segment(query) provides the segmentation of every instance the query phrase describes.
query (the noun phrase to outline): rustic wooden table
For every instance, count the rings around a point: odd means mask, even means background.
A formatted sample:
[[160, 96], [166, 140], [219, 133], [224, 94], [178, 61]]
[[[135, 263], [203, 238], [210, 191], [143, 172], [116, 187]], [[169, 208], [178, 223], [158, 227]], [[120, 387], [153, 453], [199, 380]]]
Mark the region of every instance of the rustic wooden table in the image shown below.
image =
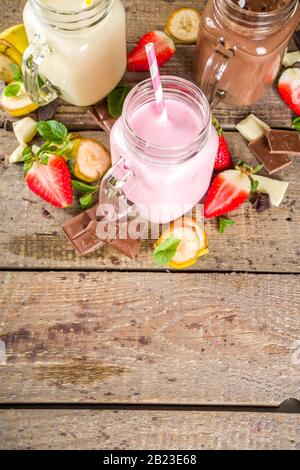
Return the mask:
[[[290, 398], [300, 399], [299, 362], [300, 333], [299, 308], [300, 236], [299, 183], [300, 159], [279, 176], [291, 183], [282, 207], [258, 215], [247, 204], [235, 213], [237, 224], [223, 235], [219, 234], [214, 222], [207, 224], [211, 254], [186, 272], [173, 273], [154, 267], [151, 257], [152, 243], [144, 242], [138, 261], [131, 261], [108, 247], [102, 248], [96, 253], [82, 258], [76, 256], [60, 230], [61, 223], [77, 212], [76, 208], [66, 212], [52, 208], [29, 192], [24, 183], [21, 168], [7, 164], [6, 158], [16, 146], [15, 137], [3, 129], [7, 115], [0, 113], [1, 226], [0, 231], [1, 256], [0, 337], [1, 342], [0, 389], [0, 448], [109, 448], [184, 449], [300, 448], [300, 415], [275, 412], [281, 402]], [[234, 129], [235, 124], [251, 111], [275, 128], [290, 128], [292, 114], [273, 90], [253, 109], [233, 109], [220, 105], [215, 113], [224, 126], [235, 159], [253, 160], [244, 141]], [[201, 7], [204, 2], [199, 0], [124, 0], [128, 22], [128, 49], [146, 31], [163, 28], [170, 12], [181, 5]], [[73, 130], [108, 143], [86, 111], [61, 102], [55, 117]], [[193, 46], [178, 46], [176, 56], [163, 68], [163, 72], [192, 79]], [[0, 31], [20, 20], [23, 0], [3, 0], [1, 4]], [[146, 75], [127, 74], [126, 79], [132, 83], [143, 79]], [[250, 406], [254, 409], [226, 408], [232, 405]], [[211, 405], [226, 407], [214, 410]]]

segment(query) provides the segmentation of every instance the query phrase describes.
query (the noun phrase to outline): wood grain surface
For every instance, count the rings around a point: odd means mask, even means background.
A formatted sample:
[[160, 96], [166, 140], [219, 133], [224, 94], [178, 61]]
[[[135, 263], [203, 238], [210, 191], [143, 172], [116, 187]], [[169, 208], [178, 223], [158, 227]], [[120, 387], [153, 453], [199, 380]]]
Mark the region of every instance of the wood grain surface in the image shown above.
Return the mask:
[[223, 450], [254, 449], [279, 450], [286, 449], [295, 450], [300, 449], [300, 415], [281, 415], [245, 413], [153, 411], [71, 411], [60, 410], [54, 411], [34, 410], [26, 411], [11, 410], [9, 411], [0, 411], [0, 449], [16, 449], [20, 450], [35, 449], [87, 449], [96, 450], [105, 449], [122, 450], [136, 449], [147, 450]]
[[296, 347], [300, 336], [299, 313], [300, 301], [297, 276], [270, 275], [179, 274], [153, 273], [60, 273], [8, 272], [1, 274], [1, 330], [0, 339], [6, 347], [6, 364], [0, 366], [0, 402], [77, 402], [116, 403], [245, 404], [278, 405], [287, 398], [300, 398], [300, 378]]
[[[187, 1], [149, 0], [123, 0], [127, 15], [127, 37], [129, 50], [133, 47], [140, 36], [154, 29], [164, 30], [167, 19], [170, 13], [180, 6], [193, 6], [201, 9], [205, 2], [192, 0]], [[275, 90], [271, 90], [259, 103], [252, 107], [244, 107], [232, 109], [221, 103], [215, 110], [215, 114], [220, 120], [224, 128], [231, 129], [250, 112], [254, 112], [262, 119], [266, 120], [273, 127], [291, 127], [292, 113], [284, 104]], [[174, 75], [193, 80], [193, 64], [195, 52], [194, 46], [184, 46], [178, 45], [176, 55], [161, 70], [162, 74]], [[55, 118], [65, 123], [72, 130], [92, 130], [97, 128], [92, 118], [86, 113], [86, 109], [73, 106], [61, 101], [56, 114]], [[0, 26], [0, 31], [9, 25], [22, 21], [22, 7], [26, 2], [22, 0], [4, 0], [1, 7]], [[147, 73], [126, 73], [124, 81], [134, 84], [149, 76]], [[4, 112], [0, 110], [0, 128], [5, 122], [14, 120]]]
[[[129, 259], [109, 247], [101, 248], [95, 253], [80, 258], [75, 253], [72, 247], [65, 238], [60, 228], [61, 224], [79, 211], [78, 206], [66, 211], [53, 208], [31, 193], [25, 185], [20, 166], [6, 163], [7, 156], [16, 148], [16, 141], [12, 133], [6, 133], [0, 130], [0, 163], [1, 193], [0, 204], [1, 221], [0, 232], [0, 267], [5, 269], [16, 268], [34, 269], [38, 268], [81, 269], [158, 269], [152, 261], [153, 241], [144, 241], [137, 261]], [[299, 198], [300, 199], [298, 176], [300, 169], [300, 159], [295, 158], [292, 166], [278, 174], [277, 178], [289, 181], [290, 185], [282, 206], [258, 215], [249, 203], [230, 215], [238, 223], [222, 235], [218, 231], [215, 221], [205, 223], [209, 239], [210, 253], [207, 257], [201, 259], [191, 270], [196, 270], [268, 272], [300, 272], [300, 241], [299, 237], [300, 225]], [[253, 164], [257, 163], [250, 153], [244, 140], [239, 133], [226, 133], [235, 161], [242, 159]], [[108, 140], [105, 134], [101, 132], [83, 133], [83, 135], [96, 138], [108, 147]]]

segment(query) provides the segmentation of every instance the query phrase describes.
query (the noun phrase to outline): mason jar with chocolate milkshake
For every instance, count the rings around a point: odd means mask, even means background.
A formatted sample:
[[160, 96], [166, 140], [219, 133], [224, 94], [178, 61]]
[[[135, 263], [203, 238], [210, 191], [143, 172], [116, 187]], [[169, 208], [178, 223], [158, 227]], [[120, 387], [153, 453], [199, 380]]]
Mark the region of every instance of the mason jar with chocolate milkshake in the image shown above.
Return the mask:
[[233, 106], [246, 106], [255, 104], [266, 92], [272, 85], [280, 69], [282, 58], [289, 41], [300, 20], [300, 9], [298, 0], [209, 0], [203, 12], [199, 33], [196, 52], [195, 73], [196, 80], [212, 104], [221, 99], [227, 104]]

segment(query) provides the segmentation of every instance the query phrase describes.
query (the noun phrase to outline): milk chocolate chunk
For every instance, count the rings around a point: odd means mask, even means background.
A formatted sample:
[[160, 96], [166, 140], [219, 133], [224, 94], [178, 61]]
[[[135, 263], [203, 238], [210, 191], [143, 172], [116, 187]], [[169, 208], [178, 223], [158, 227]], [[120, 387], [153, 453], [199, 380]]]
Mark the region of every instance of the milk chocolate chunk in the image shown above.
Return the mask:
[[96, 250], [103, 245], [103, 241], [98, 238], [95, 233], [95, 224], [97, 223], [93, 218], [95, 219], [96, 210], [91, 210], [83, 212], [77, 216], [70, 219], [64, 224], [63, 223], [62, 228], [67, 238], [72, 244], [76, 251], [78, 255], [83, 255], [87, 254]]
[[112, 118], [109, 113], [106, 99], [101, 102], [89, 108], [89, 112], [96, 122], [100, 128], [106, 132], [109, 135], [112, 129], [112, 128], [116, 121], [116, 119]]
[[271, 154], [281, 154], [283, 153], [287, 155], [300, 155], [300, 142], [299, 133], [296, 131], [274, 130], [268, 130], [266, 134]]
[[73, 246], [78, 255], [85, 255], [95, 251], [105, 243], [110, 245], [130, 258], [135, 258], [139, 252], [140, 246], [140, 239], [136, 240], [129, 237], [127, 227], [126, 232], [127, 238], [123, 239], [119, 238], [119, 228], [116, 229], [116, 236], [113, 238], [106, 238], [100, 239], [97, 235], [97, 227], [98, 223], [96, 219], [97, 205], [90, 209], [69, 220], [64, 224], [62, 225], [62, 229], [69, 241]]
[[262, 163], [269, 174], [273, 174], [282, 169], [290, 165], [292, 162], [287, 155], [282, 153], [280, 154], [271, 154], [267, 140], [265, 136], [263, 136], [249, 143], [248, 146], [260, 163]]

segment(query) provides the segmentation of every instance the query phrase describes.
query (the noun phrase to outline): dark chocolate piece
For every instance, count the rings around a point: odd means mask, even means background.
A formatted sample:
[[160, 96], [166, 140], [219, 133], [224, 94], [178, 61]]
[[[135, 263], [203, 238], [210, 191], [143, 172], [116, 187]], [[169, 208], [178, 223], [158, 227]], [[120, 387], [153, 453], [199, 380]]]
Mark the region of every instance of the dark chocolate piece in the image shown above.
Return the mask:
[[260, 213], [270, 209], [272, 207], [270, 198], [269, 194], [265, 193], [254, 193], [251, 198], [251, 203], [258, 213]]
[[13, 125], [12, 121], [11, 121], [7, 119], [4, 121], [3, 128], [5, 131], [9, 131], [9, 132], [13, 131]]
[[299, 51], [300, 49], [300, 30], [296, 31], [295, 30], [293, 37], [296, 44], [298, 48]]
[[266, 137], [263, 136], [249, 143], [248, 146], [249, 148], [259, 161], [261, 163], [262, 163], [270, 175], [290, 165], [292, 162], [287, 155], [282, 153], [280, 154], [271, 154]]
[[281, 154], [283, 153], [287, 155], [300, 155], [300, 142], [299, 133], [296, 131], [274, 130], [270, 130], [266, 132], [267, 139], [269, 146], [271, 154]]
[[59, 104], [58, 100], [56, 99], [48, 104], [39, 108], [38, 107], [37, 113], [39, 121], [44, 121], [51, 120], [54, 116]]
[[116, 121], [116, 119], [112, 118], [109, 113], [107, 104], [107, 100], [106, 99], [101, 102], [89, 108], [89, 112], [96, 122], [100, 128], [106, 132], [109, 135], [112, 129], [112, 128]]
[[[139, 252], [140, 246], [140, 240], [135, 240], [129, 237], [128, 234], [127, 227], [125, 227], [125, 233], [127, 233], [127, 238], [123, 239], [119, 237], [120, 227], [117, 227], [116, 232], [116, 236], [112, 239], [104, 237], [101, 240], [97, 235], [97, 229], [98, 223], [96, 219], [97, 205], [90, 209], [69, 220], [61, 226], [67, 238], [72, 243], [78, 255], [85, 255], [95, 251], [105, 243], [110, 245], [130, 258], [135, 258]], [[124, 234], [124, 226], [123, 229]]]

